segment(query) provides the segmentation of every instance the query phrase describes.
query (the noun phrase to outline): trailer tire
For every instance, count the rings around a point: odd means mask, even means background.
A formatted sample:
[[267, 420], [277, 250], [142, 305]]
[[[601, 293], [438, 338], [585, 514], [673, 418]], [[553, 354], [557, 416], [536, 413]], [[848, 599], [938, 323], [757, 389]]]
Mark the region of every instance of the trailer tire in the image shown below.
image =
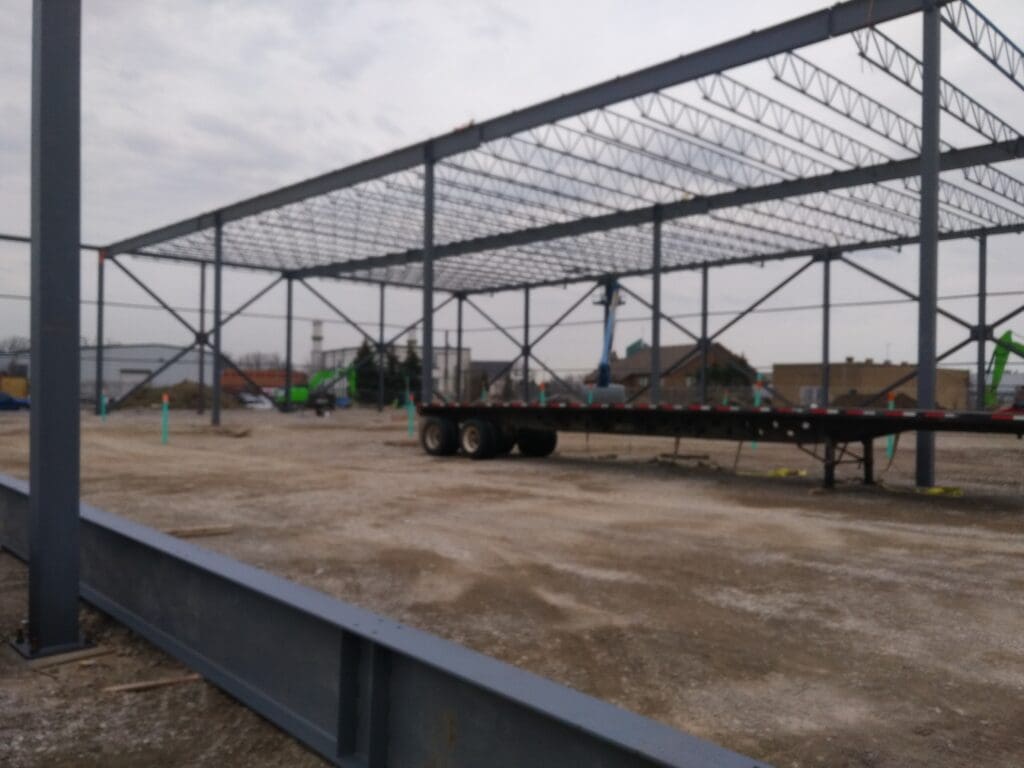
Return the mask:
[[455, 454], [459, 447], [459, 434], [456, 422], [452, 419], [437, 417], [427, 417], [423, 421], [420, 432], [421, 444], [426, 453], [435, 456], [449, 456]]
[[517, 435], [515, 431], [507, 431], [495, 426], [496, 444], [495, 456], [503, 457], [508, 455], [512, 452], [516, 445], [517, 439]]
[[474, 460], [490, 459], [494, 457], [498, 447], [496, 431], [495, 427], [488, 421], [476, 419], [469, 419], [462, 424], [459, 436], [459, 444], [464, 454]]
[[557, 432], [553, 430], [524, 429], [519, 431], [517, 438], [520, 453], [525, 457], [540, 458], [547, 457], [554, 451], [557, 444]]

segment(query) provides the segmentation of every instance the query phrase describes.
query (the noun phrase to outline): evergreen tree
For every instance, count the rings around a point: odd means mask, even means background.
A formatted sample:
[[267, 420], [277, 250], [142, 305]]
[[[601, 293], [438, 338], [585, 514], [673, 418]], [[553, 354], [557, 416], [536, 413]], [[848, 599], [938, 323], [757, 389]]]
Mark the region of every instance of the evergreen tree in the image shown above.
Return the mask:
[[378, 368], [375, 351], [370, 345], [368, 340], [364, 338], [363, 342], [358, 351], [353, 364], [355, 368], [358, 385], [358, 401], [364, 403], [376, 403], [377, 397], [377, 390]]

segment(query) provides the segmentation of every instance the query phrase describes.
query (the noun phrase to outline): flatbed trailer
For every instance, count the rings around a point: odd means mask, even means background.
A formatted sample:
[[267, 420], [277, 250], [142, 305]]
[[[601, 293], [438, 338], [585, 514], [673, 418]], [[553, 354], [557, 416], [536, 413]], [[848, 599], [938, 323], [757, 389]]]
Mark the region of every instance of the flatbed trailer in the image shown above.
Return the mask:
[[[874, 439], [910, 431], [990, 433], [1024, 436], [1024, 413], [1009, 411], [991, 413], [924, 410], [853, 408], [787, 408], [693, 405], [602, 404], [513, 402], [507, 403], [434, 403], [418, 406], [421, 419], [421, 444], [428, 453], [445, 457], [460, 452], [474, 459], [486, 459], [507, 454], [517, 446], [523, 455], [539, 457], [549, 455], [557, 444], [557, 432], [604, 433], [686, 438], [791, 443], [810, 452], [823, 463], [825, 487], [834, 486], [836, 465], [854, 462], [862, 466], [864, 483], [874, 483]], [[818, 457], [816, 447], [823, 446], [823, 454]]]

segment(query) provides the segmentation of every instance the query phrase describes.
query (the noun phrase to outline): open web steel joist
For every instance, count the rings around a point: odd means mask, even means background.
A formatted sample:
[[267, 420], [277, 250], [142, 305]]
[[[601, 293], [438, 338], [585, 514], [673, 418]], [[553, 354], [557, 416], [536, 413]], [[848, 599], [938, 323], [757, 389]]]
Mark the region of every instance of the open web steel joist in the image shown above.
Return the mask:
[[[794, 50], [827, 41], [826, 47], [847, 46], [916, 93], [922, 93], [924, 62], [874, 26], [935, 5], [942, 20], [1010, 77], [1017, 74], [1009, 42], [991, 52], [992, 23], [960, 2], [867, 1], [847, 3], [599, 85], [490, 120], [358, 164], [109, 245], [109, 255], [133, 252], [203, 262], [212, 261], [218, 220], [222, 229], [224, 262], [302, 275], [333, 276], [415, 287], [425, 284], [424, 255], [431, 250], [434, 290], [469, 293], [648, 272], [652, 270], [652, 224], [656, 214], [663, 220], [661, 270], [919, 240], [922, 128], [898, 103], [888, 106], [826, 70]], [[948, 80], [941, 80], [941, 107], [971, 130], [972, 140], [942, 144], [938, 228], [945, 235], [1017, 231], [1024, 225], [1024, 184], [995, 165], [1022, 155], [1017, 130]], [[430, 242], [424, 242], [428, 207], [433, 218]]]

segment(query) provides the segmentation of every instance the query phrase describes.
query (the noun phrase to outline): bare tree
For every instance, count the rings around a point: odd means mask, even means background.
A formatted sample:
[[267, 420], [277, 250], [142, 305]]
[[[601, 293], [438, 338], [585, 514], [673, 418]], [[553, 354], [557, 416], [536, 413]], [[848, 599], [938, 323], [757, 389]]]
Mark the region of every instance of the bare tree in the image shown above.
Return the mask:
[[19, 353], [28, 352], [30, 347], [30, 339], [24, 336], [12, 335], [0, 339], [0, 353]]

